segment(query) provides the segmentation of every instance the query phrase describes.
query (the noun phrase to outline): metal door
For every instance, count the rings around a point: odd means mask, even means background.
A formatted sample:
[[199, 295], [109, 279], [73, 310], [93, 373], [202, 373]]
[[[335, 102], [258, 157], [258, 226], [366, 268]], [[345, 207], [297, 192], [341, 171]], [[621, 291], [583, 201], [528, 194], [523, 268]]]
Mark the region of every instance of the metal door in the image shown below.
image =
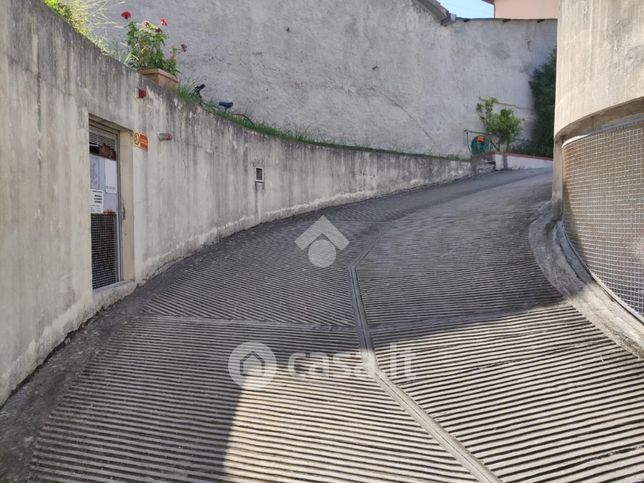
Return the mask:
[[93, 290], [116, 283], [121, 280], [121, 210], [120, 183], [118, 153], [118, 133], [98, 124], [90, 123], [89, 149], [90, 167], [90, 194], [92, 277]]

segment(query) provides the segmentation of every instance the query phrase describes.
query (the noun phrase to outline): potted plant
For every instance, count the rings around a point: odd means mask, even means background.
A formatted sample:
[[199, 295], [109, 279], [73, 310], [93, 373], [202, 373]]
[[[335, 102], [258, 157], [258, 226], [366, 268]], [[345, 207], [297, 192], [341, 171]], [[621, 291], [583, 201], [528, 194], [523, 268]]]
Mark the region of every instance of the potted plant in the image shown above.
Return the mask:
[[146, 20], [138, 23], [130, 19], [132, 14], [128, 11], [124, 11], [121, 15], [128, 23], [127, 40], [128, 53], [125, 63], [138, 71], [142, 75], [150, 79], [162, 87], [176, 88], [178, 84], [176, 58], [177, 54], [187, 50], [186, 44], [182, 44], [180, 48], [172, 47], [168, 56], [164, 50], [165, 44], [168, 39], [168, 34], [163, 31], [161, 27], [169, 24], [164, 18], [160, 18], [160, 27]]

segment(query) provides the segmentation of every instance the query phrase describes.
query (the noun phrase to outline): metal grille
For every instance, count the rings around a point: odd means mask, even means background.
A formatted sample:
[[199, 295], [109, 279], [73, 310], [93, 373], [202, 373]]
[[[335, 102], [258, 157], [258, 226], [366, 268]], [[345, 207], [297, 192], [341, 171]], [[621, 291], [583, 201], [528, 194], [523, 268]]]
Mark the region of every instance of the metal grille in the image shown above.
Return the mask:
[[95, 146], [97, 147], [103, 144], [105, 144], [111, 148], [115, 150], [117, 149], [117, 145], [116, 140], [113, 136], [106, 136], [95, 131], [99, 128], [92, 126], [92, 130], [90, 130], [89, 135], [89, 140], [90, 146]]
[[638, 123], [602, 131], [569, 142], [563, 147], [564, 169], [564, 204], [563, 217], [566, 233], [574, 249], [596, 278], [637, 314], [644, 317], [644, 121]]
[[92, 284], [94, 289], [110, 285], [118, 281], [118, 251], [116, 233], [117, 235], [117, 215], [112, 213], [110, 214], [91, 214], [92, 265]]

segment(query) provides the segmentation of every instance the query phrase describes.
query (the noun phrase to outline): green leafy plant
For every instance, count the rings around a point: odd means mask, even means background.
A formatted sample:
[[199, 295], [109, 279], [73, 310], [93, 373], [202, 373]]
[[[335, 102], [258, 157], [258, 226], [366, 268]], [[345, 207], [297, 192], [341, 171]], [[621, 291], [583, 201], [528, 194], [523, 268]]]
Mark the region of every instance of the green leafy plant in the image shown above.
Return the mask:
[[522, 131], [521, 123], [522, 119], [517, 116], [511, 108], [503, 108], [498, 112], [495, 111], [495, 106], [499, 103], [498, 99], [492, 97], [476, 105], [476, 111], [487, 132], [497, 137], [500, 145], [505, 144], [505, 150], [507, 151], [512, 143]]
[[44, 0], [44, 3], [55, 12], [65, 19], [69, 23], [78, 31], [84, 33], [87, 31], [87, 8], [83, 1], [73, 1], [68, 3], [58, 0]]
[[112, 23], [108, 19], [105, 13], [108, 2], [108, 0], [44, 0], [45, 4], [64, 19], [78, 32], [83, 36], [92, 42], [106, 54], [108, 50], [104, 39], [97, 37], [93, 32], [94, 28], [108, 25]]
[[212, 102], [202, 101], [201, 106], [207, 111], [252, 131], [263, 134], [280, 138], [288, 141], [349, 150], [412, 156], [430, 157], [450, 160], [459, 159], [465, 161], [470, 161], [470, 159], [456, 155], [444, 156], [439, 156], [428, 153], [412, 153], [401, 150], [389, 149], [380, 149], [362, 145], [349, 145], [335, 142], [317, 137], [311, 134], [295, 132], [266, 124], [261, 122], [255, 122], [243, 115], [222, 111]]
[[536, 143], [532, 141], [524, 141], [524, 142], [517, 144], [512, 147], [513, 152], [528, 155], [548, 158], [552, 158], [552, 146], [546, 146]]
[[532, 135], [532, 148], [546, 156], [552, 156], [553, 150], [554, 113], [555, 109], [556, 75], [556, 49], [551, 54], [547, 62], [537, 68], [534, 72], [530, 83], [536, 115], [536, 119], [534, 125]]
[[140, 70], [154, 68], [158, 68], [176, 76], [179, 72], [177, 68], [176, 57], [179, 52], [185, 52], [187, 48], [186, 44], [182, 44], [180, 48], [174, 46], [170, 48], [169, 55], [166, 55], [164, 48], [169, 36], [162, 30], [161, 26], [167, 26], [168, 22], [163, 18], [160, 19], [160, 27], [148, 21], [139, 22], [131, 21], [131, 12], [125, 11], [120, 15], [128, 22], [127, 37], [126, 41], [128, 49], [128, 53], [126, 58], [125, 63], [136, 70]]
[[196, 91], [197, 83], [190, 79], [181, 80], [175, 90], [178, 97], [189, 103], [196, 104], [200, 104], [202, 101], [201, 97]]

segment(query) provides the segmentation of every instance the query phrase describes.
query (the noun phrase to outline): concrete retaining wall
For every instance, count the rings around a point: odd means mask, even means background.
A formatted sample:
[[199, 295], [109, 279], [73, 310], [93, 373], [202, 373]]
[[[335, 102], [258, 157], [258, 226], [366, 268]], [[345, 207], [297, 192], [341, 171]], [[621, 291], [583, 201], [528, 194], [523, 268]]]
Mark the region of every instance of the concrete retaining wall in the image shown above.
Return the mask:
[[[119, 14], [128, 8], [137, 20], [168, 18], [171, 42], [188, 44], [188, 52], [178, 58], [183, 77], [207, 84], [203, 96], [217, 100], [234, 100], [235, 108], [257, 120], [338, 142], [421, 153], [468, 155], [468, 148], [463, 136], [464, 129], [478, 130], [482, 127], [474, 109], [480, 97], [493, 96], [511, 105], [526, 122], [523, 137], [529, 137], [534, 113], [529, 81], [535, 68], [547, 61], [556, 43], [556, 21], [478, 19], [442, 26], [420, 0], [236, 0], [126, 0], [116, 5], [109, 15], [119, 27], [125, 25]], [[100, 30], [115, 42], [125, 38], [121, 27]]]
[[552, 168], [553, 164], [552, 159], [532, 156], [514, 153], [494, 153], [488, 156], [494, 161], [496, 170], [511, 169], [509, 170], [535, 169]]
[[[64, 337], [103, 306], [121, 298], [168, 263], [193, 252], [202, 245], [259, 223], [328, 205], [366, 198], [415, 186], [447, 181], [476, 173], [476, 167], [468, 162], [362, 152], [291, 143], [250, 132], [177, 99], [174, 94], [145, 83], [138, 74], [100, 53], [38, 0], [0, 0], [0, 146], [0, 261], [0, 403]], [[126, 215], [123, 226], [124, 283], [104, 289], [92, 291], [88, 146], [90, 117], [102, 120], [120, 132], [121, 192]], [[133, 147], [132, 132], [145, 132], [151, 141], [148, 152]], [[266, 183], [255, 184], [255, 167], [264, 167]], [[172, 133], [174, 141], [159, 143], [157, 133]], [[136, 99], [140, 86], [147, 88], [148, 97]]]

